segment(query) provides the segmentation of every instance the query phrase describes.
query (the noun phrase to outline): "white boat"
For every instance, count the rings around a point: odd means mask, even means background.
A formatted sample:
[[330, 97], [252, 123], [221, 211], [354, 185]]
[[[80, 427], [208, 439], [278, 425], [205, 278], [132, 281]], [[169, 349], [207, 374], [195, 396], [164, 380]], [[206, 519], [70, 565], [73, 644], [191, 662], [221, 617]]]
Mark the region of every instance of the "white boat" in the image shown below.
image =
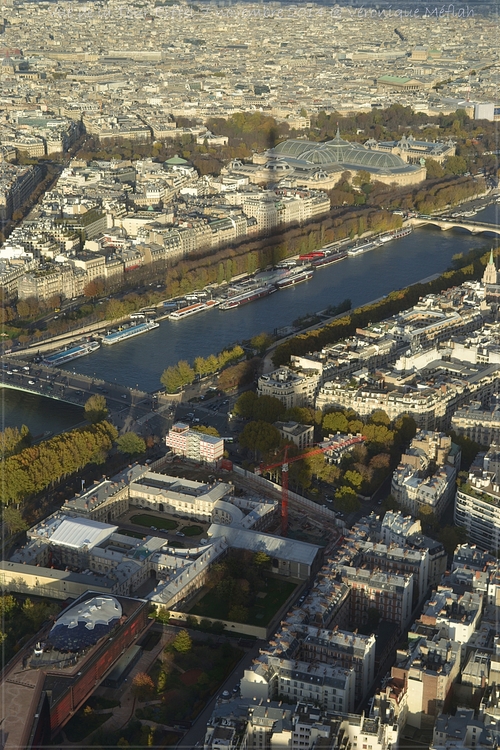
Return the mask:
[[130, 325], [119, 330], [109, 333], [102, 338], [102, 343], [106, 345], [112, 345], [159, 327], [159, 323], [155, 321], [147, 321], [134, 325]]
[[347, 255], [352, 257], [363, 253], [373, 249], [377, 246], [375, 242], [369, 242], [347, 249]]
[[174, 320], [179, 320], [213, 308], [216, 306], [216, 301], [210, 300], [206, 302], [199, 302], [180, 309], [172, 312], [168, 315], [169, 319]]

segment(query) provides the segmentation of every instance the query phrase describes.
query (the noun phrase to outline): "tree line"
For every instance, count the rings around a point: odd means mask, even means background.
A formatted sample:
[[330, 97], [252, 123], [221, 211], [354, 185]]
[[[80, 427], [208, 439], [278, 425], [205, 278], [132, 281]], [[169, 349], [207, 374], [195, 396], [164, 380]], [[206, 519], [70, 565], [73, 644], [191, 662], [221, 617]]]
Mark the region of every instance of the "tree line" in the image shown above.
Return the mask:
[[160, 380], [165, 387], [168, 393], [174, 393], [185, 386], [191, 384], [197, 379], [217, 372], [241, 359], [246, 354], [240, 345], [235, 345], [233, 348], [224, 350], [216, 355], [212, 354], [205, 358], [201, 357], [196, 357], [192, 366], [185, 360], [179, 361], [176, 365], [168, 367], [162, 374]]
[[6, 458], [0, 463], [0, 468], [3, 478], [3, 487], [2, 502], [6, 505], [21, 503], [29, 497], [44, 490], [61, 479], [82, 469], [90, 463], [103, 463], [118, 435], [116, 428], [109, 422], [103, 421], [93, 425], [79, 428], [56, 436], [39, 444], [25, 448], [15, 455]]
[[273, 363], [276, 367], [289, 363], [291, 355], [304, 355], [314, 352], [354, 334], [358, 328], [363, 328], [369, 324], [383, 320], [415, 305], [421, 297], [430, 294], [437, 294], [448, 288], [461, 285], [465, 281], [481, 278], [490, 255], [484, 253], [484, 249], [470, 252], [465, 260], [458, 259], [461, 267], [447, 271], [437, 278], [425, 283], [418, 283], [400, 290], [394, 291], [379, 301], [355, 309], [351, 313], [324, 326], [291, 338], [277, 347], [272, 356]]

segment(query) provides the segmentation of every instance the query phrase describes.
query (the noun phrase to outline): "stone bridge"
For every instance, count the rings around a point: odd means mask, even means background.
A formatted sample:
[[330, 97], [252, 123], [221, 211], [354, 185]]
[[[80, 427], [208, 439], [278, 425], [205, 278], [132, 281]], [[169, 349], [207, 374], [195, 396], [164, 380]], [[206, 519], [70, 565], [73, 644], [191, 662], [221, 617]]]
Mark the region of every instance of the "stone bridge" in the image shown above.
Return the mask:
[[444, 231], [451, 229], [465, 229], [473, 234], [488, 233], [495, 234], [500, 236], [500, 228], [498, 224], [470, 221], [459, 217], [455, 218], [447, 217], [432, 217], [428, 218], [416, 217], [408, 220], [407, 223], [416, 227], [426, 225], [434, 226]]

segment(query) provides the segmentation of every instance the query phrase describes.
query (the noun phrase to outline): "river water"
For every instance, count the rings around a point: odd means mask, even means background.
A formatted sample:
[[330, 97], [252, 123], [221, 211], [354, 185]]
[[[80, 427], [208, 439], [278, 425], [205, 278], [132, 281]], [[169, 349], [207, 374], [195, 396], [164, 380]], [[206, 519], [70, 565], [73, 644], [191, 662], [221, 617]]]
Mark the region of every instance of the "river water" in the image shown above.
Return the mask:
[[[240, 308], [226, 311], [216, 309], [179, 321], [164, 320], [156, 330], [98, 351], [67, 365], [73, 371], [150, 391], [160, 388], [160, 375], [164, 369], [182, 359], [192, 362], [196, 356], [206, 356], [263, 331], [271, 332], [308, 313], [320, 311], [349, 297], [354, 307], [384, 296], [393, 290], [446, 270], [455, 254], [466, 253], [472, 248], [498, 246], [498, 239], [491, 236], [473, 236], [463, 231], [443, 232], [429, 228], [422, 228], [403, 238], [393, 241], [365, 254], [317, 270], [311, 280]], [[65, 429], [81, 420], [81, 409], [47, 399], [2, 389], [4, 425], [28, 425], [33, 434]], [[499, 205], [495, 204], [478, 213], [475, 220], [498, 224]]]

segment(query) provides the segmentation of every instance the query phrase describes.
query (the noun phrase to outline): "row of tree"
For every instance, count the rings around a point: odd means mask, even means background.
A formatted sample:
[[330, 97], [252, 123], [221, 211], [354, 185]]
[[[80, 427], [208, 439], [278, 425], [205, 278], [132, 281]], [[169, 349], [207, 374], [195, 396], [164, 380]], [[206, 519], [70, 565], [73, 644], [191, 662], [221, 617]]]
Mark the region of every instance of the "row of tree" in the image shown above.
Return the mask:
[[351, 313], [324, 326], [291, 338], [277, 347], [272, 356], [274, 366], [280, 366], [289, 362], [291, 355], [303, 355], [314, 352], [354, 334], [357, 329], [385, 319], [415, 305], [423, 295], [439, 293], [448, 288], [460, 285], [466, 281], [481, 278], [489, 256], [483, 250], [473, 251], [463, 260], [459, 260], [461, 267], [446, 271], [440, 277], [425, 283], [419, 283], [391, 293], [377, 302], [357, 308]]
[[193, 383], [197, 377], [200, 378], [217, 372], [228, 366], [237, 362], [246, 354], [240, 345], [235, 345], [233, 348], [224, 350], [216, 355], [210, 355], [206, 358], [200, 357], [195, 358], [193, 366], [184, 360], [179, 361], [176, 365], [168, 367], [162, 374], [160, 380], [165, 387], [168, 393], [174, 393], [185, 386]]
[[118, 435], [116, 428], [108, 421], [102, 421], [97, 424], [76, 429], [56, 436], [39, 444], [26, 448], [20, 452], [3, 460], [0, 465], [3, 481], [2, 502], [7, 505], [21, 502], [25, 499], [45, 489], [63, 478], [80, 470], [90, 463], [103, 463]]
[[17, 427], [6, 427], [4, 431], [0, 433], [0, 458], [6, 458], [19, 452], [31, 444], [31, 435], [29, 429], [26, 425], [22, 425], [21, 430]]

